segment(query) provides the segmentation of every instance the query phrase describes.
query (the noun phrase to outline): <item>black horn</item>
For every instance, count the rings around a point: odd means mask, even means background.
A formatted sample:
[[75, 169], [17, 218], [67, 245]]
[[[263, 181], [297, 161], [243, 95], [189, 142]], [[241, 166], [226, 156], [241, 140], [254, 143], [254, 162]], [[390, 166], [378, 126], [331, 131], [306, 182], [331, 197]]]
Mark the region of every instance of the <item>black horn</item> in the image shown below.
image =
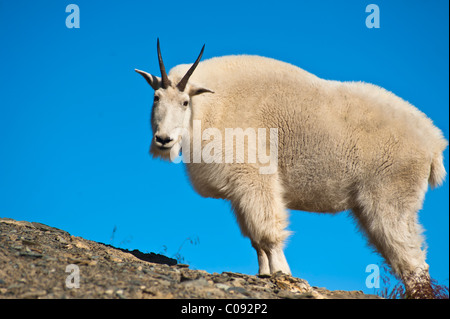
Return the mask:
[[165, 89], [170, 86], [171, 83], [167, 75], [164, 64], [162, 59], [160, 47], [159, 38], [157, 40], [157, 46], [158, 58], [161, 75], [162, 82], [161, 86], [164, 90]]
[[185, 88], [190, 77], [196, 68], [201, 59], [205, 46], [204, 44], [199, 55], [197, 59], [184, 76], [177, 85], [177, 88], [182, 92], [183, 92]]

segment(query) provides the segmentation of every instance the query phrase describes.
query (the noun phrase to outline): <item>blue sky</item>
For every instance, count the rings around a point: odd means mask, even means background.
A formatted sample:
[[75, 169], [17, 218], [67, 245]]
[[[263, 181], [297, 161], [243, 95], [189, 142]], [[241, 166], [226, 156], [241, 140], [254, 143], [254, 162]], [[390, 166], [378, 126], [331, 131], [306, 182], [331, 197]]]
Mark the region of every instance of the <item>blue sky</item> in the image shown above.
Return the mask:
[[[71, 1], [0, 1], [0, 217], [41, 222], [96, 241], [111, 243], [112, 230], [117, 227], [112, 244], [148, 252], [165, 252], [169, 256], [175, 254], [186, 238], [197, 239], [197, 244], [185, 243], [180, 252], [192, 268], [215, 272], [230, 271], [254, 274], [258, 271], [256, 256], [248, 239], [242, 237], [227, 201], [200, 198], [190, 186], [183, 166], [151, 159], [148, 152], [151, 137], [149, 119], [153, 91], [133, 69], [137, 67], [159, 75], [156, 53], [156, 37], [160, 38], [166, 68], [194, 61], [202, 45], [206, 43], [204, 58], [232, 54], [257, 54], [289, 62], [326, 79], [369, 82], [382, 86], [417, 106], [449, 137], [449, 78], [448, 1], [442, 1], [237, 1]], [[365, 286], [367, 264], [381, 264], [381, 258], [370, 249], [347, 213], [331, 216], [292, 211], [290, 228], [294, 233], [286, 246], [286, 255], [294, 276], [308, 280], [312, 286], [373, 292]], [[448, 179], [442, 187], [428, 192], [419, 218], [426, 230], [431, 275], [444, 284], [449, 284], [449, 192]], [[365, 7], [374, 2], [380, 7], [380, 29], [367, 29]], [[65, 8], [72, 2], [80, 7], [80, 29], [67, 29]], [[444, 154], [447, 172], [449, 155], [447, 149]]]

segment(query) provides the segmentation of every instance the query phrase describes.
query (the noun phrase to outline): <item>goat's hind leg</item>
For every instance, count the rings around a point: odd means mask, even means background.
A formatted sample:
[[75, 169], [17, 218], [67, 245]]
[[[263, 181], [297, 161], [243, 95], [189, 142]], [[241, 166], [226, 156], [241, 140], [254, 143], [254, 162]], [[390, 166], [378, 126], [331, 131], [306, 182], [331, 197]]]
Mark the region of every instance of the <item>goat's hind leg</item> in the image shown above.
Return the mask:
[[433, 298], [433, 293], [431, 287], [428, 266], [426, 262], [426, 252], [422, 248], [424, 241], [421, 227], [417, 220], [417, 214], [415, 209], [400, 210], [398, 205], [389, 205], [380, 202], [372, 204], [370, 209], [364, 208], [353, 210], [361, 227], [367, 235], [370, 244], [374, 246], [405, 285], [407, 295], [412, 298]]

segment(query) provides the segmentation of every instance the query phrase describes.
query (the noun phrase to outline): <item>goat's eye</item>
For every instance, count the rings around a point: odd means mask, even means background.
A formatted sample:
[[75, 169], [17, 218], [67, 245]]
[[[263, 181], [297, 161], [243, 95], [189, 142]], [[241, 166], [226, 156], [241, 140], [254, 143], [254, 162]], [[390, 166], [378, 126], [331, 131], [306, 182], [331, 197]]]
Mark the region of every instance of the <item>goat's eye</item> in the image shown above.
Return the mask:
[[186, 107], [187, 105], [188, 107], [189, 101], [184, 101], [183, 103], [183, 107], [184, 105]]
[[155, 94], [154, 98], [154, 102], [158, 102], [160, 100], [159, 96], [156, 96]]

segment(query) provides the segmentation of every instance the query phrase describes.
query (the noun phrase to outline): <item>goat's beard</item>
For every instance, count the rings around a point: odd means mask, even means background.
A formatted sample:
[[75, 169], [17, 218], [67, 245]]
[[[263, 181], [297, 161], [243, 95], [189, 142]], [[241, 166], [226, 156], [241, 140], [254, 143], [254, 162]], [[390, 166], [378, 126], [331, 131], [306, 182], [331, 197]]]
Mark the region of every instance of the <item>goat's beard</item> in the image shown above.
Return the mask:
[[170, 161], [172, 162], [179, 156], [181, 148], [181, 141], [179, 141], [169, 148], [161, 148], [159, 147], [152, 141], [149, 152], [152, 156], [154, 158], [160, 158], [163, 160]]

